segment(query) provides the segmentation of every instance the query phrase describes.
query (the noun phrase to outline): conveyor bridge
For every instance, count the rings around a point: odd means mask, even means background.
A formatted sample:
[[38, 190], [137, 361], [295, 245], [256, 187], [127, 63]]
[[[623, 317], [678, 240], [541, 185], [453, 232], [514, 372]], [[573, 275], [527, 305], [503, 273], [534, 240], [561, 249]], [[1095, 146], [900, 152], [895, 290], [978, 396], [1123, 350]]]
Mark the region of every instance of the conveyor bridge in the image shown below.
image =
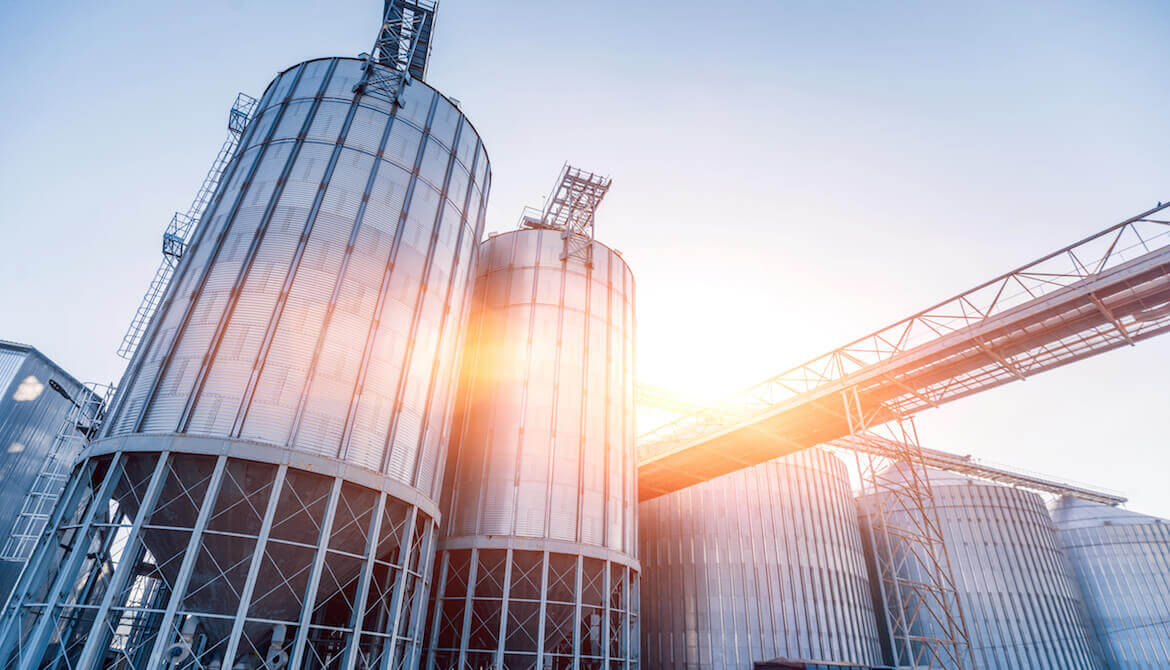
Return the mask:
[[1170, 211], [1170, 202], [1158, 206], [749, 388], [718, 405], [688, 414], [639, 437], [639, 497], [650, 499], [726, 473], [850, 435], [850, 413], [860, 409], [868, 426], [915, 413], [1170, 331]]

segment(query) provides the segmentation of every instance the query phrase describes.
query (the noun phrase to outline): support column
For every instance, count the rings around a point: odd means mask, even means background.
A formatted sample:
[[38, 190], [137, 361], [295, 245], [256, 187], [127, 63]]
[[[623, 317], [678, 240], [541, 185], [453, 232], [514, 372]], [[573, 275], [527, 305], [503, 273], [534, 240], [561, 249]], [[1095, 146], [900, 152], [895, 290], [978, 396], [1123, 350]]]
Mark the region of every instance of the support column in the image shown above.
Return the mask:
[[111, 632], [102, 628], [108, 615], [114, 599], [120, 593], [136, 566], [143, 550], [141, 543], [141, 530], [146, 520], [153, 511], [166, 477], [167, 462], [171, 456], [169, 452], [162, 452], [159, 456], [146, 491], [140, 503], [138, 512], [126, 540], [123, 557], [117, 566], [101, 603], [94, 617], [90, 633], [74, 670], [79, 670], [95, 667], [98, 659], [99, 648], [107, 645]]
[[98, 510], [110, 496], [114, 486], [123, 470], [123, 454], [116, 454], [111, 461], [105, 479], [90, 503], [68, 555], [62, 562], [62, 566], [47, 597], [47, 601], [27, 644], [21, 647], [20, 670], [31, 670], [40, 666], [42, 654], [50, 639], [50, 633], [54, 631], [57, 619], [55, 611], [60, 599], [64, 595], [88, 553], [88, 548], [93, 536], [93, 522]]
[[220, 455], [217, 459], [190, 539], [165, 612], [158, 628], [158, 636], [150, 655], [146, 670], [158, 670], [165, 662], [164, 653], [169, 645], [177, 610], [183, 598], [198, 556], [203, 532], [207, 527], [223, 479], [228, 456]]

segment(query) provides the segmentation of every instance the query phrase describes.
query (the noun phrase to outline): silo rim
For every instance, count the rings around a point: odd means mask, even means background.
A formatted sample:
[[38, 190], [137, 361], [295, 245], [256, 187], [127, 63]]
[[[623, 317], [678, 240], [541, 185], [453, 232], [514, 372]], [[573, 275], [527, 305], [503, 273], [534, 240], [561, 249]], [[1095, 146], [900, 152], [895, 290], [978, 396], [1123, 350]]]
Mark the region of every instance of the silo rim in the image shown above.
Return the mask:
[[[488, 169], [490, 174], [491, 160], [487, 145], [478, 129], [462, 108], [462, 100], [457, 101], [425, 81], [418, 79], [412, 79], [412, 84], [416, 83], [425, 85], [452, 105], [467, 122], [475, 132], [483, 148], [483, 152], [488, 161]], [[296, 63], [276, 73], [265, 87], [258, 99], [262, 99], [272, 85], [284, 74], [296, 68], [305, 66], [314, 62], [329, 60], [337, 60], [360, 61], [358, 57], [336, 56], [328, 56], [309, 59]]]

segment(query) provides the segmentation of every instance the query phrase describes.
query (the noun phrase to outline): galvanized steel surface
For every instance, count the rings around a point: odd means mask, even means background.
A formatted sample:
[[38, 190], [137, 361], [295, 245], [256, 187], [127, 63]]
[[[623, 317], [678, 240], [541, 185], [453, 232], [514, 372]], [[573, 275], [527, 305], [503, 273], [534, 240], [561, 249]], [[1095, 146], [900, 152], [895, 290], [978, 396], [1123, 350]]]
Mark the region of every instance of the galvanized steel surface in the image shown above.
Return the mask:
[[211, 668], [328, 668], [347, 656], [357, 667], [414, 668], [418, 663], [436, 523], [417, 508], [383, 493], [336, 477], [276, 464], [206, 454], [122, 452], [88, 458], [78, 466], [49, 533], [42, 539], [0, 622], [0, 667], [122, 668], [192, 670]]
[[575, 552], [540, 547], [539, 539], [518, 543], [520, 547], [509, 546], [511, 538], [499, 538], [468, 549], [445, 549], [436, 556], [436, 597], [431, 606], [431, 642], [428, 669], [447, 670], [454, 668], [497, 668], [511, 670], [536, 670], [541, 668], [620, 669], [638, 669], [639, 571], [621, 556], [604, 556], [586, 549]]
[[281, 73], [265, 93], [124, 378], [102, 438], [91, 445], [36, 552], [37, 571], [22, 578], [0, 624], [0, 667], [53, 665], [88, 670], [113, 662], [133, 668], [282, 667], [414, 668], [419, 659], [437, 526], [437, 503], [478, 246], [490, 178], [487, 156], [474, 129], [453, 103], [419, 80], [403, 88], [400, 105], [354, 93], [360, 61], [334, 58], [305, 62]]
[[444, 496], [444, 536], [503, 535], [569, 540], [635, 554], [635, 482], [633, 390], [634, 280], [624, 260], [596, 241], [591, 269], [578, 259], [560, 260], [563, 243], [559, 231], [530, 229], [510, 232], [487, 239], [482, 246], [460, 398]]
[[814, 449], [751, 467], [640, 504], [640, 556], [643, 567], [643, 650], [646, 667], [667, 670], [749, 670], [753, 663], [781, 657], [866, 664], [879, 664], [881, 653], [858, 524], [845, 466], [836, 456]]
[[1150, 670], [1170, 667], [1170, 521], [1116, 508], [1063, 497], [1051, 508], [1058, 539], [1076, 575], [1093, 628], [1110, 670]]
[[339, 459], [381, 473], [437, 497], [459, 351], [490, 175], [487, 155], [472, 126], [452, 102], [418, 80], [405, 87], [400, 107], [352, 91], [362, 71], [356, 59], [321, 59], [291, 67], [268, 87], [183, 261], [142, 348], [130, 365], [108, 434], [179, 432], [249, 439]]
[[444, 490], [444, 523], [438, 563], [446, 571], [434, 610], [432, 667], [444, 669], [460, 663], [499, 664], [511, 668], [533, 668], [579, 661], [581, 667], [631, 667], [637, 664], [637, 587], [633, 387], [634, 277], [617, 253], [594, 241], [590, 263], [575, 255], [562, 259], [566, 244], [559, 230], [525, 229], [494, 236], [482, 244], [451, 455]]
[[[57, 434], [71, 407], [70, 402], [49, 387], [49, 380], [57, 381], [72, 397], [84, 392], [83, 385], [31, 346], [0, 341], [0, 483], [0, 547], [13, 532], [27, 493], [36, 480]], [[6, 600], [24, 565], [23, 561], [0, 561], [0, 603]], [[79, 454], [67, 454], [71, 460]]]
[[[934, 499], [977, 668], [981, 670], [1091, 670], [1100, 667], [1071, 571], [1057, 543], [1055, 530], [1041, 497], [1031, 492], [974, 480], [960, 475], [931, 470], [929, 475]], [[917, 521], [903, 511], [890, 513], [889, 523], [895, 532], [915, 532]], [[874, 496], [870, 494], [857, 498], [863, 533], [873, 521]], [[929, 637], [935, 633], [927, 623], [918, 633]], [[904, 574], [905, 579], [915, 579], [915, 574]]]

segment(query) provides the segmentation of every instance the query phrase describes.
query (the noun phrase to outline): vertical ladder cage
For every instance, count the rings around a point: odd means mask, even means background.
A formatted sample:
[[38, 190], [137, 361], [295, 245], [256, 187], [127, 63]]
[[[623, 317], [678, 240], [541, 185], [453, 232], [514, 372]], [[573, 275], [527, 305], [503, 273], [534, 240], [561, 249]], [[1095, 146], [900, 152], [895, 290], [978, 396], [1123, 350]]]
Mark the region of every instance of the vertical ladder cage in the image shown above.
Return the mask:
[[126, 359], [132, 358], [139, 345], [152, 318], [163, 299], [172, 276], [188, 246], [192, 233], [211, 200], [226, 168], [237, 149], [244, 130], [255, 111], [258, 101], [243, 93], [239, 93], [230, 111], [227, 125], [228, 133], [190, 206], [186, 212], [175, 212], [163, 235], [161, 251], [163, 257], [117, 351], [118, 355]]

